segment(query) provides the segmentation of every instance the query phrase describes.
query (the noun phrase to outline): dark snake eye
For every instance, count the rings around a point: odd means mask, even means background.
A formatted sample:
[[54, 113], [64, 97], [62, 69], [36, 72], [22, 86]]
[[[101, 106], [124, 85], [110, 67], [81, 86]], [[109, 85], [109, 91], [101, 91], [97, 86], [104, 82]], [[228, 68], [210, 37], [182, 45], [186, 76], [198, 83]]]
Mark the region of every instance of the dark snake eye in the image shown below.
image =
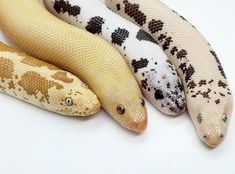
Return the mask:
[[144, 99], [140, 99], [140, 102], [143, 107], [145, 106], [145, 100]]
[[228, 120], [228, 118], [226, 114], [223, 114], [223, 121], [225, 124]]
[[122, 105], [118, 105], [116, 109], [116, 111], [120, 114], [124, 114], [125, 112], [125, 107]]
[[197, 120], [200, 125], [202, 122], [202, 115], [200, 113], [197, 117]]
[[73, 99], [70, 97], [66, 98], [65, 101], [66, 105], [71, 106], [73, 105]]

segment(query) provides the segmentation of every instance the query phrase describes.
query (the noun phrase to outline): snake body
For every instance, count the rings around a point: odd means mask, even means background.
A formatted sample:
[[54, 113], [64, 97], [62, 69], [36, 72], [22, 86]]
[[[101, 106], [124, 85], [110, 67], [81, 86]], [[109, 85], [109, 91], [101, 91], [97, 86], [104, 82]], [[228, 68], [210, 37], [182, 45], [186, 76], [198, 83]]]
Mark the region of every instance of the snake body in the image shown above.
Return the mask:
[[[139, 27], [120, 17], [108, 9], [105, 4], [99, 1], [89, 0], [44, 0], [45, 5], [49, 11], [59, 18], [71, 24], [86, 30], [101, 37], [111, 43], [116, 47], [125, 59], [136, 78], [146, 98], [157, 108], [165, 114], [174, 115], [178, 115], [185, 111], [185, 97], [180, 80], [174, 66], [169, 61], [169, 60], [165, 54], [150, 35]], [[96, 7], [95, 11], [92, 7], [92, 6]]]
[[7, 94], [35, 105], [42, 108], [58, 113], [65, 115], [74, 116], [87, 116], [98, 112], [100, 108], [100, 104], [96, 96], [93, 92], [89, 90], [87, 86], [83, 83], [76, 77], [70, 73], [62, 70], [52, 65], [36, 59], [13, 49], [0, 42], [0, 91]]
[[138, 84], [129, 69], [125, 61], [116, 49], [102, 39], [87, 32], [70, 25], [58, 19], [51, 14], [40, 4], [39, 0], [0, 0], [0, 27], [15, 44], [30, 54], [36, 57], [46, 61], [61, 68], [69, 71], [80, 78], [87, 83], [91, 90], [95, 92], [99, 99], [103, 108], [116, 120], [123, 126], [133, 131], [140, 132], [146, 128], [147, 122], [147, 113], [144, 100]]
[[175, 66], [183, 82], [184, 90], [185, 88], [188, 111], [202, 141], [209, 146], [215, 147], [222, 142], [226, 134], [232, 110], [232, 95], [222, 66], [216, 54], [206, 40], [197, 30], [197, 29], [184, 18], [172, 10], [159, 0], [106, 0], [106, 5], [111, 9], [125, 18], [140, 26], [143, 29], [149, 33], [159, 44]]

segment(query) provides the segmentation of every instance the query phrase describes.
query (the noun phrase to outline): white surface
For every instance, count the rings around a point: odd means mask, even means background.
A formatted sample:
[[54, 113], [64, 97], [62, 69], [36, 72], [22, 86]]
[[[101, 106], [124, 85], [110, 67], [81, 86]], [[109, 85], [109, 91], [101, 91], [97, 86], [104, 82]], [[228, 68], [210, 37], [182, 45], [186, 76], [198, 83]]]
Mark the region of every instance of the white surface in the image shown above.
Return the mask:
[[[235, 118], [231, 119], [229, 132], [225, 142], [217, 148], [213, 150], [207, 148], [199, 141], [194, 128], [187, 114], [174, 118], [169, 117], [162, 114], [157, 111], [148, 103], [147, 104], [149, 119], [148, 129], [142, 134], [135, 134], [128, 131], [120, 126], [103, 111], [96, 115], [88, 119], [70, 118], [48, 112], [5, 95], [0, 94], [1, 107], [0, 112], [0, 174], [112, 174], [168, 174], [172, 173], [177, 174], [197, 174], [201, 173], [226, 174], [235, 174]], [[165, 2], [189, 20], [204, 34], [216, 51], [220, 58], [229, 80], [232, 90], [235, 86], [234, 65], [234, 57], [235, 25], [234, 21], [235, 17], [235, 2], [231, 0], [219, 1], [221, 0], [165, 0]], [[0, 33], [0, 40], [8, 43], [4, 38], [2, 33]]]

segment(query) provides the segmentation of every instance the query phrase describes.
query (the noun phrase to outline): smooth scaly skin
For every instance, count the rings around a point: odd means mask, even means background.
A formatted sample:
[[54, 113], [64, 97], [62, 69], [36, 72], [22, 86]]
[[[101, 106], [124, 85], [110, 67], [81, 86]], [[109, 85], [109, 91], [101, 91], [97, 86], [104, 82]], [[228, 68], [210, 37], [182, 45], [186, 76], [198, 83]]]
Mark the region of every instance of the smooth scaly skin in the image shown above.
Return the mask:
[[196, 127], [201, 140], [209, 146], [214, 147], [221, 143], [226, 135], [233, 105], [232, 102], [232, 97], [225, 74], [217, 56], [211, 47], [201, 34], [184, 18], [158, 0], [106, 0], [106, 4], [109, 8], [131, 21], [137, 24], [151, 35], [162, 47], [172, 62], [176, 67], [181, 78], [185, 89], [188, 109], [190, 115]]
[[52, 65], [42, 61], [36, 59], [25, 54], [19, 52], [11, 48], [0, 42], [0, 91], [7, 94], [42, 108], [58, 113], [65, 115], [72, 116], [88, 116], [94, 114], [100, 110], [100, 104], [95, 94], [87, 88], [87, 86], [83, 83], [76, 77], [70, 73], [62, 70]]
[[[91, 0], [44, 0], [47, 9], [59, 18], [71, 24], [86, 30], [101, 37], [114, 45], [124, 57], [142, 89], [142, 91], [146, 98], [157, 108], [165, 114], [174, 115], [178, 115], [185, 111], [185, 97], [181, 83], [174, 66], [169, 61], [167, 57], [160, 47], [159, 47], [151, 36], [139, 27], [120, 17], [108, 9], [106, 7], [102, 2]], [[94, 6], [97, 9], [90, 8]]]
[[15, 44], [26, 51], [30, 54], [36, 57], [49, 62], [61, 68], [69, 71], [82, 79], [97, 95], [104, 109], [116, 120], [125, 127], [134, 131], [139, 132], [143, 131], [146, 127], [147, 121], [147, 114], [142, 94], [137, 83], [123, 58], [121, 56], [114, 48], [102, 39], [87, 32], [70, 25], [56, 18], [45, 9], [43, 7], [38, 0], [0, 0], [0, 27]]

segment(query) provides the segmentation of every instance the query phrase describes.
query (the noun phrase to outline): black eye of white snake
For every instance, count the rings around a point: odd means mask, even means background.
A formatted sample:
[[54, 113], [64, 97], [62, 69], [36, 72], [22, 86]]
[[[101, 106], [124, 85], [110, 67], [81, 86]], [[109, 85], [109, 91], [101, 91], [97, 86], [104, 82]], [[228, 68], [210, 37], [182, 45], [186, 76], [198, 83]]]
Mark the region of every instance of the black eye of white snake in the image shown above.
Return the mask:
[[202, 122], [202, 115], [200, 113], [197, 117], [197, 120], [200, 125]]
[[124, 114], [125, 112], [125, 107], [122, 105], [118, 105], [116, 109], [119, 114]]
[[228, 120], [228, 118], [226, 114], [223, 114], [223, 120], [225, 124]]
[[66, 105], [71, 106], [73, 105], [73, 99], [70, 97], [66, 98], [65, 101]]
[[145, 104], [145, 100], [144, 99], [140, 99], [141, 104], [144, 108]]

